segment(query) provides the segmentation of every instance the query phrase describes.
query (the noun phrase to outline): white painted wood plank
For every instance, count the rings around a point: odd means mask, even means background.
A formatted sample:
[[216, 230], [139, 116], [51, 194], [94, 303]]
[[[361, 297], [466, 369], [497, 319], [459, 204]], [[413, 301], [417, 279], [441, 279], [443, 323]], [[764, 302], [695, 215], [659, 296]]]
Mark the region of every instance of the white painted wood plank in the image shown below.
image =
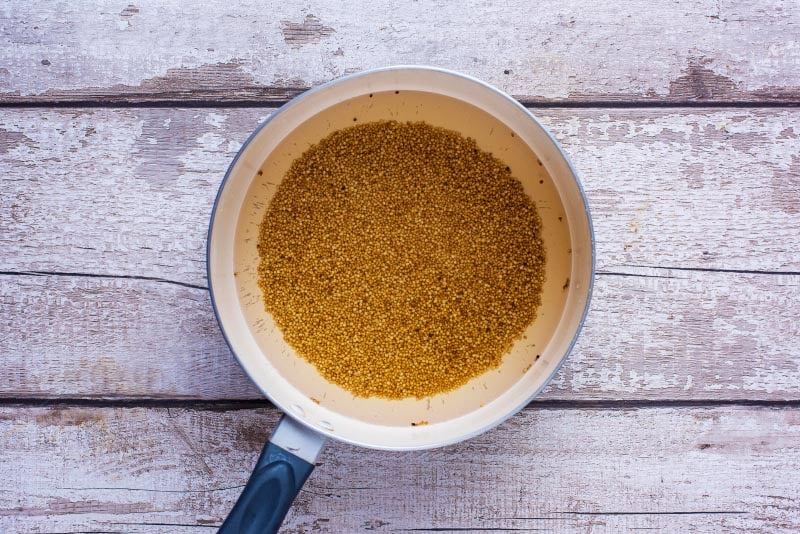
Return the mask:
[[[11, 273], [0, 281], [6, 335], [0, 338], [5, 368], [0, 395], [7, 397], [103, 397], [258, 398], [258, 394], [232, 360], [216, 328], [205, 292], [204, 241], [211, 203], [224, 170], [244, 137], [269, 110], [196, 110], [130, 109], [126, 110], [6, 110], [0, 114], [0, 271]], [[549, 110], [541, 115], [568, 149], [584, 179], [595, 219], [599, 270], [609, 275], [599, 278], [592, 314], [573, 357], [547, 393], [550, 399], [718, 399], [797, 398], [800, 391], [800, 346], [796, 317], [800, 263], [800, 208], [798, 110], [755, 111]], [[666, 270], [670, 267], [784, 272], [772, 275]], [[38, 278], [13, 275], [25, 271], [89, 274], [100, 278], [57, 276]]]
[[527, 101], [797, 101], [800, 90], [800, 4], [778, 0], [742, 3], [731, 0], [694, 0], [666, 3], [637, 0], [621, 3], [600, 3], [587, 0], [549, 0], [532, 5], [522, 0], [489, 4], [477, 1], [455, 3], [438, 0], [407, 3], [400, 7], [388, 0], [340, 3], [315, 0], [308, 2], [204, 1], [188, 5], [163, 2], [76, 2], [57, 4], [16, 0], [0, 8], [4, 22], [0, 37], [0, 94], [3, 101], [283, 100], [303, 89], [354, 71], [395, 64], [428, 64], [455, 69], [482, 78]]
[[[721, 408], [653, 408], [617, 410], [527, 409], [491, 432], [458, 445], [424, 452], [392, 453], [371, 451], [335, 443], [329, 445], [287, 519], [283, 532], [397, 532], [470, 529], [606, 533], [645, 528], [673, 532], [790, 532], [800, 530], [800, 445], [800, 414], [796, 408], [725, 407]], [[0, 530], [8, 532], [208, 532], [223, 519], [246, 480], [262, 444], [279, 415], [272, 409], [221, 411], [189, 409], [5, 407], [0, 412]]]
[[[0, 110], [0, 271], [28, 270], [148, 276], [205, 286], [205, 237], [211, 206], [224, 172], [242, 142], [270, 109], [202, 109], [44, 110]], [[800, 108], [760, 110], [540, 110], [536, 112], [566, 148], [584, 182], [595, 220], [599, 269], [612, 271], [644, 266], [800, 272]]]
[[[639, 270], [635, 276], [601, 275], [597, 278], [591, 312], [574, 352], [541, 398], [546, 399], [577, 400], [627, 399], [632, 400], [767, 400], [800, 399], [800, 326], [796, 318], [800, 305], [800, 275], [765, 275], [654, 270]], [[207, 291], [162, 282], [133, 279], [0, 275], [0, 314], [2, 318], [0, 398], [140, 398], [253, 399], [262, 397], [235, 362], [216, 326]]]
[[16, 276], [0, 276], [0, 315], [4, 330], [0, 345], [1, 377], [0, 396], [8, 398], [57, 397], [119, 398], [134, 397], [172, 398], [264, 398], [238, 366], [218, 329], [207, 291], [151, 281], [107, 278]]

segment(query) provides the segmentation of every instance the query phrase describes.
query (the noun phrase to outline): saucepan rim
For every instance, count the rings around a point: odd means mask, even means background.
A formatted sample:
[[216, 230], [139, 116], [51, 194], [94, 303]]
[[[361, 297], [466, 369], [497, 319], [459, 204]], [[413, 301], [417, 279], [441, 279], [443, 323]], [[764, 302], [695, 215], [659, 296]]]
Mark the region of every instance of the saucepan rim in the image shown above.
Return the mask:
[[418, 65], [396, 65], [367, 70], [338, 78], [308, 90], [284, 104], [259, 124], [243, 143], [228, 167], [216, 195], [209, 220], [206, 249], [206, 271], [212, 308], [216, 319], [227, 345], [241, 368], [250, 379], [273, 404], [285, 413], [290, 414], [288, 407], [284, 406], [269, 393], [251, 374], [243, 364], [232, 343], [223, 325], [215, 297], [211, 269], [211, 239], [219, 203], [229, 178], [239, 159], [256, 136], [273, 120], [290, 107], [296, 105], [310, 96], [335, 84], [388, 71], [431, 71], [456, 77], [477, 84], [510, 102], [541, 128], [558, 151], [571, 172], [579, 191], [587, 219], [590, 243], [591, 269], [587, 291], [586, 301], [578, 325], [566, 350], [550, 374], [526, 399], [513, 409], [505, 412], [487, 422], [484, 426], [445, 442], [415, 446], [394, 447], [368, 444], [343, 437], [313, 425], [302, 418], [292, 417], [299, 423], [313, 431], [327, 436], [336, 440], [363, 447], [380, 450], [418, 450], [442, 447], [466, 440], [492, 429], [517, 413], [533, 400], [548, 385], [567, 359], [573, 348], [585, 323], [591, 303], [596, 269], [596, 249], [594, 229], [588, 201], [583, 185], [569, 157], [549, 130], [526, 108], [516, 100], [501, 90], [479, 79], [459, 72], [437, 67]]

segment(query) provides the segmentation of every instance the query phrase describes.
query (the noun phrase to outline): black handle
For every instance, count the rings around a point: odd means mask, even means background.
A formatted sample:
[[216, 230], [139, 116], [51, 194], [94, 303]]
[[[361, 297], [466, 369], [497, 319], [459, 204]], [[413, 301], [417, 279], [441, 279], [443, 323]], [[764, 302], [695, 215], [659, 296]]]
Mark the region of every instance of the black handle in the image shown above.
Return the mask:
[[[271, 440], [267, 442], [246, 485], [234, 507], [220, 528], [219, 534], [257, 534], [277, 532], [293, 501], [314, 468], [314, 464], [290, 452], [273, 442], [278, 434], [277, 429]], [[290, 425], [294, 429], [300, 426], [284, 417], [278, 427]], [[321, 449], [324, 439], [315, 434], [320, 441], [314, 456]], [[303, 428], [301, 432], [312, 433]], [[297, 444], [297, 451], [303, 445]]]

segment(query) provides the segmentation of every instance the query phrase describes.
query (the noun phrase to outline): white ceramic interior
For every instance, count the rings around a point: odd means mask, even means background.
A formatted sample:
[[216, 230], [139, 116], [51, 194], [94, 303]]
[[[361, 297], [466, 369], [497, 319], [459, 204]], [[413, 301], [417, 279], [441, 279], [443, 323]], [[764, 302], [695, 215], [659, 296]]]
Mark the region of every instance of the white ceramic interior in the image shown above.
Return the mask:
[[[209, 281], [218, 318], [230, 346], [248, 375], [276, 405], [309, 427], [334, 438], [367, 447], [396, 450], [435, 447], [465, 439], [493, 427], [523, 407], [548, 382], [570, 351], [588, 308], [594, 269], [593, 237], [588, 208], [578, 178], [556, 142], [525, 108], [503, 93], [475, 79], [444, 70], [421, 67], [394, 67], [348, 76], [303, 94], [272, 115], [250, 138], [231, 165], [216, 202], [209, 237]], [[258, 254], [256, 248], [259, 222], [291, 162], [310, 146], [337, 129], [353, 125], [381, 119], [421, 121], [461, 132], [508, 164], [536, 204], [543, 221], [543, 236], [547, 254], [545, 287], [537, 318], [499, 366], [454, 391], [428, 398], [396, 400], [358, 398], [322, 378], [310, 364], [298, 357], [283, 339], [271, 316], [264, 309], [257, 281]]]

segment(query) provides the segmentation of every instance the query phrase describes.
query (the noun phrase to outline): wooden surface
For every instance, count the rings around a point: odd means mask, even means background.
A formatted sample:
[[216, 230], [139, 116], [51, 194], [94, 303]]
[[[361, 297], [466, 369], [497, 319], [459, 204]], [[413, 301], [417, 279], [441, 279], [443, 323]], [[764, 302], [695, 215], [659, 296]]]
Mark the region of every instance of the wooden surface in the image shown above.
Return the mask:
[[[537, 112], [567, 148], [586, 185], [596, 225], [599, 272], [591, 315], [574, 353], [543, 399], [800, 399], [800, 331], [794, 316], [800, 308], [800, 108], [759, 110], [541, 110]], [[14, 379], [0, 383], [0, 394], [10, 397], [71, 397], [251, 399], [261, 397], [231, 357], [215, 323], [205, 286], [205, 235], [211, 204], [227, 165], [245, 138], [269, 109], [160, 109], [113, 110], [5, 110], [0, 116], [6, 150], [0, 159], [6, 182], [3, 213], [10, 214], [0, 237], [0, 285], [3, 289], [5, 316], [20, 334], [7, 339], [5, 365]]]
[[421, 453], [380, 453], [331, 444], [285, 524], [284, 532], [445, 532], [796, 531], [800, 529], [800, 148], [800, 9], [795, 2], [690, 1], [658, 5], [638, 0], [621, 5], [571, 0], [536, 4], [412, 2], [401, 9], [382, 1], [338, 8], [331, 2], [148, 4], [10, 2], [0, 12], [0, 532], [212, 532], [229, 510], [278, 414], [248, 381], [225, 346], [211, 312], [205, 280], [205, 233], [214, 195], [230, 159], [253, 128], [288, 97], [346, 73], [397, 63], [433, 64], [463, 71], [499, 86], [529, 105], [566, 148], [586, 187], [597, 234], [598, 272], [590, 318], [570, 359], [539, 400], [499, 428], [460, 445]]
[[[564, 409], [528, 409], [494, 430], [462, 444], [431, 451], [401, 453], [371, 452], [341, 444], [329, 445], [287, 519], [283, 532], [472, 532], [543, 531], [616, 532], [632, 530], [757, 532], [800, 529], [795, 499], [800, 491], [800, 478], [792, 475], [800, 461], [800, 410], [793, 408], [722, 407], [718, 408]], [[278, 414], [274, 409], [7, 407], [0, 410], [0, 446], [15, 468], [0, 496], [0, 530], [11, 532], [213, 532], [234, 503]]]
[[394, 64], [430, 64], [470, 73], [498, 86], [527, 103], [684, 102], [796, 102], [800, 84], [798, 33], [800, 29], [800, 5], [790, 1], [690, 0], [672, 3], [631, 0], [619, 6], [585, 0], [548, 0], [532, 6], [525, 0], [449, 2], [443, 0], [408, 2], [400, 8], [391, 0], [351, 3], [250, 1], [179, 3], [155, 2], [136, 4], [105, 0], [90, 3], [72, 2], [54, 9], [47, 1], [5, 6], [6, 29], [0, 35], [6, 65], [0, 72], [0, 98], [6, 102], [221, 102], [282, 101], [310, 87], [352, 72]]

